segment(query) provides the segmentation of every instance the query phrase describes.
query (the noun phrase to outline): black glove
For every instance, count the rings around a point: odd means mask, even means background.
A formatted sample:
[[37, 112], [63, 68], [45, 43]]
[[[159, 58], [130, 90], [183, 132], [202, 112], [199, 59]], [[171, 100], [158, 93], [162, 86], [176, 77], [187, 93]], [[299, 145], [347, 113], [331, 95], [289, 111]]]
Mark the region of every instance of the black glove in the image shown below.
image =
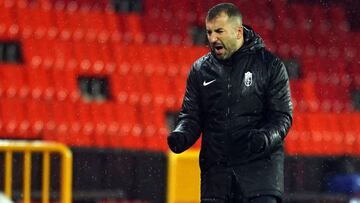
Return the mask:
[[185, 139], [185, 135], [181, 133], [175, 132], [171, 132], [169, 136], [167, 138], [168, 145], [172, 152], [173, 151], [175, 153], [180, 153], [184, 151]]
[[255, 153], [261, 153], [265, 151], [268, 148], [269, 144], [269, 139], [266, 134], [265, 132], [257, 130], [251, 130], [249, 134], [249, 140], [250, 138], [248, 149], [249, 147], [250, 152]]

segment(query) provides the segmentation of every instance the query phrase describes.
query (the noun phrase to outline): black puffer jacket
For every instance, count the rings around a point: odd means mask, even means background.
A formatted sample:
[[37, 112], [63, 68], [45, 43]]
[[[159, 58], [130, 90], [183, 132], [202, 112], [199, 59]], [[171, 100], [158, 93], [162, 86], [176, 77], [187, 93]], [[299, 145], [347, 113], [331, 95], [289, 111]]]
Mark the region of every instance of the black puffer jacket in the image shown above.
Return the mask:
[[[278, 58], [265, 49], [261, 38], [248, 27], [244, 27], [244, 45], [227, 60], [217, 60], [211, 52], [202, 57], [193, 64], [188, 77], [186, 91], [178, 122], [173, 134], [182, 134], [183, 139], [175, 146], [169, 145], [173, 152], [180, 153], [193, 145], [202, 133], [202, 145], [200, 155], [200, 164], [201, 168], [220, 163], [230, 166], [242, 164], [251, 160], [269, 156], [274, 152], [283, 151], [283, 141], [292, 123], [292, 105], [290, 95], [288, 76], [284, 65]], [[255, 129], [265, 132], [270, 139], [270, 149], [260, 154], [253, 154], [248, 150], [249, 132]]]

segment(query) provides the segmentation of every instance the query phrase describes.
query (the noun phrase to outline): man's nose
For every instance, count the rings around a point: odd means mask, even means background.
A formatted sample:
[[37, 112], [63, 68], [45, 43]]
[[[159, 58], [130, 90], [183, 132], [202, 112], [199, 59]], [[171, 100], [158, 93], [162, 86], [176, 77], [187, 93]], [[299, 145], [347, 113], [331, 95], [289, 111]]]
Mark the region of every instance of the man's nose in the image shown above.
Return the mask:
[[212, 34], [208, 36], [208, 39], [210, 43], [216, 42], [218, 39], [216, 35], [214, 34]]

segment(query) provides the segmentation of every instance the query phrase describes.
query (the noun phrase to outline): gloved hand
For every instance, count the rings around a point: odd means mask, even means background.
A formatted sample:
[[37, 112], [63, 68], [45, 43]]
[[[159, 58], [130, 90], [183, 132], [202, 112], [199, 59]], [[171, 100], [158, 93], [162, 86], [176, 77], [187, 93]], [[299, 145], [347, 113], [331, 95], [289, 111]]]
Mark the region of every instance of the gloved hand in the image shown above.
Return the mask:
[[183, 149], [185, 144], [185, 135], [181, 133], [177, 132], [171, 132], [167, 138], [168, 145], [172, 152], [173, 151], [175, 153], [180, 153], [184, 151], [186, 149]]
[[265, 132], [258, 130], [251, 130], [249, 134], [249, 142], [248, 147], [251, 153], [261, 153], [263, 152], [268, 148], [269, 144], [269, 139], [265, 133]]

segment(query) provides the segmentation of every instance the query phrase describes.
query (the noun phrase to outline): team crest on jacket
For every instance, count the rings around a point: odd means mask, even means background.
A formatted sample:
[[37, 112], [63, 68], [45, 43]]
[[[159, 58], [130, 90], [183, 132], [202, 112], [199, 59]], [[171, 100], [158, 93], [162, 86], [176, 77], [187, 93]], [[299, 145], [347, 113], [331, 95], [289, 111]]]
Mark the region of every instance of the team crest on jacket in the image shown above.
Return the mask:
[[248, 72], [245, 73], [244, 82], [245, 86], [249, 87], [250, 86], [252, 85], [253, 78], [252, 77], [252, 73], [248, 71]]

